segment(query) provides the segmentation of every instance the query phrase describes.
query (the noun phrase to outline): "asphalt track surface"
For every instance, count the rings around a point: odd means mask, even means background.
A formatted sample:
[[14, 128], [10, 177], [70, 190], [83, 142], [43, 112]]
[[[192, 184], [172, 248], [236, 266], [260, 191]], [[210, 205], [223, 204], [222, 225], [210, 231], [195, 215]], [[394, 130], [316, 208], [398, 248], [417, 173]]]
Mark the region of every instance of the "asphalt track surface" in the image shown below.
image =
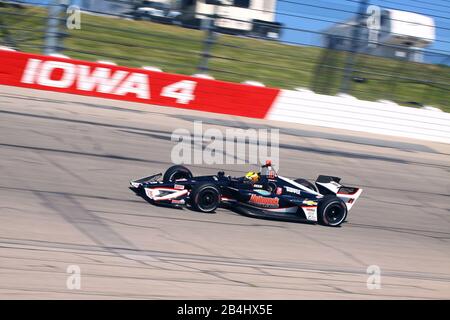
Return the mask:
[[[128, 298], [149, 299], [230, 298], [243, 299], [341, 299], [450, 298], [450, 145], [298, 125], [278, 123], [183, 110], [0, 86], [0, 298], [65, 299]], [[342, 177], [345, 184], [364, 187], [364, 193], [349, 215], [348, 222], [339, 228], [249, 218], [223, 209], [211, 214], [152, 206], [128, 189], [129, 180], [153, 173], [163, 172], [171, 164], [170, 153], [174, 143], [169, 140], [172, 130], [179, 128], [193, 129], [194, 119], [202, 120], [205, 128], [281, 128], [280, 175], [315, 179], [319, 173]], [[205, 166], [193, 165], [194, 174], [213, 174], [223, 167], [232, 176], [256, 168], [245, 165]], [[381, 270], [381, 289], [368, 290], [366, 268], [376, 264]], [[81, 268], [81, 290], [69, 290], [66, 285], [70, 264]]]

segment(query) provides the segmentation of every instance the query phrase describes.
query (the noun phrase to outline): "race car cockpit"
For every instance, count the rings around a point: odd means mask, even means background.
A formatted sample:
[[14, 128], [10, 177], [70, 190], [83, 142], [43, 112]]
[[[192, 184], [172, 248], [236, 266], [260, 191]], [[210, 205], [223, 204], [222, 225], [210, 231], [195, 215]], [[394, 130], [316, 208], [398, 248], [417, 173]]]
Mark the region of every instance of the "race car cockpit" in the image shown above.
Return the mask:
[[256, 183], [265, 182], [265, 180], [270, 179], [274, 179], [277, 177], [277, 173], [273, 167], [271, 161], [267, 160], [265, 165], [261, 166], [261, 172], [257, 173], [258, 172], [251, 171], [247, 172], [245, 176], [244, 177], [244, 181], [250, 183]]

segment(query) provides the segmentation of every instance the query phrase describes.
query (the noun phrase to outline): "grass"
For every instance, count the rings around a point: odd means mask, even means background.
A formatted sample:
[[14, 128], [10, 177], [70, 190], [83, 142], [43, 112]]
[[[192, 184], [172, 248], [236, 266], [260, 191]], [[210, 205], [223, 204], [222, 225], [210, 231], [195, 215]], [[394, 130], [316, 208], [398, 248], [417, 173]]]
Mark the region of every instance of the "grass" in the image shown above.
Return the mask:
[[[143, 21], [134, 21], [111, 17], [82, 14], [81, 30], [65, 30], [68, 34], [63, 43], [64, 47], [63, 53], [71, 57], [86, 60], [111, 60], [121, 65], [136, 67], [146, 65], [157, 66], [167, 72], [186, 74], [192, 74], [198, 72], [205, 33], [201, 31]], [[339, 92], [346, 56], [345, 52], [334, 52], [314, 47], [294, 46], [272, 41], [268, 41], [225, 35], [220, 35], [210, 51], [214, 58], [209, 59], [209, 73], [217, 79], [236, 82], [247, 80], [254, 80], [262, 82], [268, 86], [290, 89], [298, 87], [308, 87], [317, 92], [334, 95]], [[359, 54], [355, 62], [355, 76], [366, 78], [364, 83], [352, 82], [350, 94], [358, 98], [368, 100], [388, 99], [404, 105], [411, 101], [434, 106], [450, 113], [450, 67], [401, 61]], [[7, 26], [0, 35], [3, 43], [7, 42], [8, 38], [13, 39], [19, 50], [38, 53], [42, 52], [46, 13], [44, 8], [29, 7], [21, 9], [0, 8], [0, 24]]]

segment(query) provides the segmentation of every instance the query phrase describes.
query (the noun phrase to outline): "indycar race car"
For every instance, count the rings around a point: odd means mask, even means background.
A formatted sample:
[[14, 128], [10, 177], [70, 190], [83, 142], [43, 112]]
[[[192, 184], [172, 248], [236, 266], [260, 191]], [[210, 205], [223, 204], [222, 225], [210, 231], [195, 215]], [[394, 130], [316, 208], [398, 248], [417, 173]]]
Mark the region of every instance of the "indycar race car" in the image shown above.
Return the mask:
[[348, 211], [353, 207], [363, 190], [359, 188], [340, 185], [340, 178], [324, 175], [320, 175], [314, 184], [304, 179], [297, 179], [293, 180], [278, 175], [272, 165], [268, 160], [259, 173], [251, 172], [242, 177], [236, 177], [226, 176], [222, 170], [215, 175], [194, 177], [191, 171], [186, 167], [179, 165], [172, 166], [165, 172], [135, 180], [130, 183], [135, 192], [149, 199], [151, 203], [175, 206], [188, 206], [195, 210], [207, 213], [213, 212], [220, 206], [227, 207], [245, 215], [262, 218], [312, 222], [335, 227], [339, 226], [346, 220]]

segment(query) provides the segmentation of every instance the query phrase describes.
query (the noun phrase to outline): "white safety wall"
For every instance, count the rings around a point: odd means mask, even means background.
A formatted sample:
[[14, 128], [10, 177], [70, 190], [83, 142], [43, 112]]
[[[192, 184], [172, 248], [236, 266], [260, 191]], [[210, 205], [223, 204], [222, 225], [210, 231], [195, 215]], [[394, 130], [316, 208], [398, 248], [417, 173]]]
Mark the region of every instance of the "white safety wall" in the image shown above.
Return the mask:
[[281, 90], [268, 113], [266, 119], [291, 122], [372, 133], [419, 139], [446, 143], [450, 143], [450, 113], [427, 110], [377, 102], [364, 101], [349, 97], [322, 95], [307, 91], [301, 91]]

